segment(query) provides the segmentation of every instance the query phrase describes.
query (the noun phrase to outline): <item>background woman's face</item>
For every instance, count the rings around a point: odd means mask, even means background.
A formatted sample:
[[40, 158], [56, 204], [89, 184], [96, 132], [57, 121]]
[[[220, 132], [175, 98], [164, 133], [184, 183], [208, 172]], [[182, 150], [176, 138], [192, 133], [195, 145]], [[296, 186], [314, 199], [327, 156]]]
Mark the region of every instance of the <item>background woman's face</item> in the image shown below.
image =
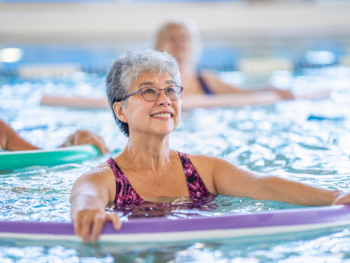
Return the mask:
[[164, 33], [162, 38], [160, 42], [160, 50], [165, 51], [173, 56], [179, 62], [177, 63], [190, 62], [192, 59], [193, 53], [193, 49], [192, 42], [190, 34], [186, 28], [182, 26], [172, 26], [169, 30]]

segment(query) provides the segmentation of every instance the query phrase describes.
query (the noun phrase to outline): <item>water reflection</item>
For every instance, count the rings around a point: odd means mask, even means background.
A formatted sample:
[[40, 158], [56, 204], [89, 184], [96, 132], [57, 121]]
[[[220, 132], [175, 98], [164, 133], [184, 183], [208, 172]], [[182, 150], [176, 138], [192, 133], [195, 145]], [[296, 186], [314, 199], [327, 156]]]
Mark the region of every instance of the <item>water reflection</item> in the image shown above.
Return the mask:
[[92, 243], [86, 244], [66, 241], [64, 245], [55, 241], [45, 241], [45, 245], [40, 241], [30, 241], [15, 239], [0, 239], [0, 256], [9, 260], [4, 262], [30, 262], [35, 260], [39, 262], [159, 262], [347, 262], [350, 258], [350, 233], [349, 229], [329, 228], [315, 231], [298, 232], [290, 234], [248, 237], [222, 240], [167, 243], [157, 244], [158, 243], [138, 244]]

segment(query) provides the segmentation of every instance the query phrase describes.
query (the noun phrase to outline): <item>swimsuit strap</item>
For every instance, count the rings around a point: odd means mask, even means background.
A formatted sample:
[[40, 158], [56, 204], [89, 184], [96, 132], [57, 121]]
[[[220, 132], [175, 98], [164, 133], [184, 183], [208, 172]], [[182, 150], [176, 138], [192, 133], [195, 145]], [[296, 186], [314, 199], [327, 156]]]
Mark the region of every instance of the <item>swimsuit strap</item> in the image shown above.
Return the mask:
[[113, 172], [116, 182], [116, 191], [114, 203], [116, 205], [126, 205], [130, 204], [139, 203], [143, 201], [143, 199], [139, 196], [130, 183], [128, 179], [119, 167], [114, 159], [110, 158], [106, 161], [108, 165], [109, 165]]
[[202, 89], [205, 94], [210, 95], [213, 93], [211, 92], [209, 87], [203, 78], [199, 73], [197, 76], [197, 77]]
[[202, 180], [197, 172], [194, 167], [192, 163], [186, 154], [178, 152], [178, 153], [180, 157], [181, 161], [185, 174], [188, 188], [190, 197], [193, 199], [200, 199], [205, 197], [210, 194], [209, 193]]

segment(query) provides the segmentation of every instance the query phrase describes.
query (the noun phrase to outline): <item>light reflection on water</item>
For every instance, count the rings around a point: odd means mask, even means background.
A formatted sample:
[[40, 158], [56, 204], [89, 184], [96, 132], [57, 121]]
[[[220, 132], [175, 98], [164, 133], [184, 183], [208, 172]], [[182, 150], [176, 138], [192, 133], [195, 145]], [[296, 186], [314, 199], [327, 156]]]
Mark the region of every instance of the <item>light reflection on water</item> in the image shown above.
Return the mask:
[[[272, 106], [245, 107], [240, 109], [215, 109], [211, 110], [199, 109], [192, 112], [184, 112], [182, 121], [178, 130], [171, 135], [171, 147], [180, 151], [214, 155], [226, 158], [238, 165], [260, 172], [276, 175], [321, 187], [349, 191], [350, 161], [350, 78], [325, 72], [322, 78], [310, 72], [314, 75], [295, 78], [294, 85], [296, 89], [306, 89], [309, 83], [318, 83], [333, 88], [331, 99], [320, 101], [303, 101], [281, 102]], [[316, 232], [293, 234], [277, 236], [208, 242], [194, 242], [170, 244], [128, 245], [102, 244], [62, 244], [44, 241], [46, 245], [20, 240], [4, 239], [0, 241], [0, 262], [32, 261], [36, 258], [46, 262], [213, 262], [343, 262], [350, 258], [350, 241], [348, 228], [326, 229]], [[14, 81], [0, 88], [0, 117], [11, 124], [24, 138], [41, 147], [47, 148], [59, 146], [68, 135], [78, 129], [89, 129], [103, 136], [111, 150], [119, 150], [127, 140], [116, 127], [109, 111], [92, 111], [45, 107], [39, 106], [40, 97], [43, 92], [50, 92], [54, 94], [78, 94], [81, 84], [92, 85], [95, 96], [101, 96], [103, 79], [95, 75], [80, 76], [56, 81], [39, 80], [34, 83]], [[71, 187], [78, 176], [108, 158], [111, 154], [79, 163], [62, 165], [53, 167], [32, 167], [0, 172], [0, 220], [17, 220], [69, 222], [69, 196]], [[214, 202], [218, 206], [210, 211], [197, 209], [189, 210], [183, 209], [175, 211], [170, 218], [189, 216], [196, 214], [207, 216], [219, 216], [224, 213], [249, 213], [258, 211], [293, 208], [297, 206], [276, 202], [263, 201], [237, 197], [218, 196]], [[308, 115], [319, 115], [331, 118], [323, 121], [307, 121]], [[335, 120], [331, 117], [342, 117]]]

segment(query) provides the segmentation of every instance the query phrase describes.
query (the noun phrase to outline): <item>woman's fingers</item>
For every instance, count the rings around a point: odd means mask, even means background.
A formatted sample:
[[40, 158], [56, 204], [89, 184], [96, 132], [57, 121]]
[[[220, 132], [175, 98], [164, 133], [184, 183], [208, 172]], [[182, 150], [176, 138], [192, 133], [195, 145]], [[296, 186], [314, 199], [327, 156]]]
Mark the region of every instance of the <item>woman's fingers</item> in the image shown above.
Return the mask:
[[102, 146], [103, 146], [103, 153], [109, 153], [110, 152], [107, 146], [102, 138], [100, 138]]
[[106, 220], [106, 214], [104, 213], [96, 213], [93, 222], [93, 227], [91, 232], [91, 236], [90, 240], [95, 242], [96, 241], [97, 241], [101, 232], [103, 227]]
[[77, 130], [73, 135], [73, 143], [75, 146], [85, 144], [91, 144], [97, 147], [101, 154], [102, 153], [107, 153], [110, 151], [109, 150], [104, 141], [101, 137], [91, 132], [82, 130]]
[[78, 214], [73, 218], [72, 219], [74, 223], [74, 232], [77, 236], [81, 236], [81, 215], [80, 213], [76, 213]]
[[103, 145], [95, 138], [93, 137], [91, 137], [87, 139], [85, 143], [88, 143], [93, 145], [96, 146], [101, 154], [105, 153], [104, 148], [103, 150]]
[[350, 204], [350, 194], [348, 193], [346, 194], [341, 194], [338, 198], [337, 197], [333, 203], [333, 205], [348, 204]]
[[289, 100], [294, 100], [295, 99], [295, 95], [290, 91], [287, 91], [286, 94], [286, 98]]
[[295, 99], [295, 97], [293, 93], [291, 91], [287, 90], [278, 90], [277, 92], [281, 97], [282, 99], [287, 100], [291, 100]]
[[92, 225], [93, 219], [93, 215], [90, 213], [86, 214], [85, 215], [82, 219], [82, 223], [81, 232], [80, 236], [82, 237], [84, 243], [88, 242], [89, 241], [90, 231]]
[[115, 230], [120, 230], [122, 225], [122, 224], [119, 219], [119, 216], [115, 213], [111, 213], [113, 214], [107, 214], [108, 218], [108, 220], [112, 221], [113, 226]]
[[294, 100], [295, 98], [295, 96], [292, 91], [278, 88], [271, 86], [266, 90], [274, 91], [273, 92], [277, 93], [280, 97], [281, 99], [286, 100]]
[[84, 243], [88, 242], [89, 240], [93, 241], [97, 241], [101, 232], [106, 221], [112, 221], [113, 227], [117, 230], [121, 230], [121, 223], [119, 220], [118, 214], [114, 213], [107, 213], [103, 211], [89, 210], [91, 211], [82, 211], [78, 212], [76, 216], [72, 218], [74, 222], [74, 231], [76, 235], [82, 237]]
[[105, 222], [108, 221], [112, 221], [113, 226], [116, 230], [120, 230], [121, 228], [121, 223], [117, 214], [115, 213], [110, 214], [106, 213], [98, 213], [100, 214], [96, 214], [94, 218], [90, 241], [97, 241], [102, 230]]
[[104, 142], [104, 141], [101, 137], [97, 136], [97, 138], [93, 138], [96, 140], [96, 145], [101, 153], [108, 153], [109, 151], [109, 150]]

